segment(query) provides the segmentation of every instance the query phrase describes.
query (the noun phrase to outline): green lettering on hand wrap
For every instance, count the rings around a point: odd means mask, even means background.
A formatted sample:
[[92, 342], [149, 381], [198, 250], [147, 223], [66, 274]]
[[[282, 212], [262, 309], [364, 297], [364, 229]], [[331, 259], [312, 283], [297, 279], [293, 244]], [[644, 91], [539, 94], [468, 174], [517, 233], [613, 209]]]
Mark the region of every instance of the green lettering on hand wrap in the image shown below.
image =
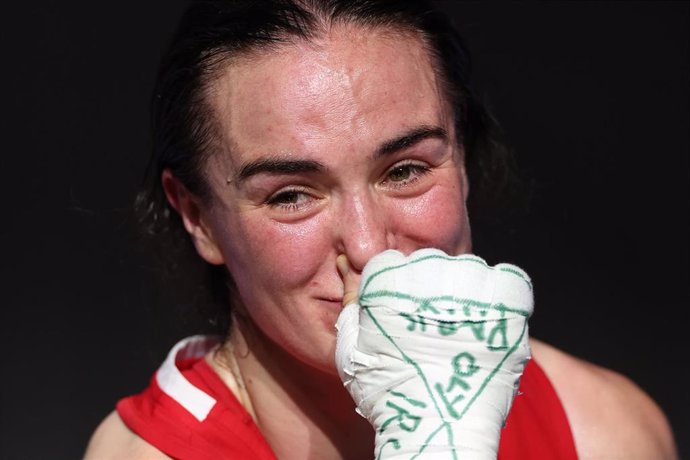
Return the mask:
[[[368, 291], [372, 281], [383, 274], [434, 258], [455, 262], [487, 264], [475, 258], [466, 259], [431, 255], [402, 264], [384, 268], [368, 277], [360, 292], [360, 305], [380, 334], [393, 345], [402, 361], [413, 368], [425, 396], [425, 400], [413, 399], [401, 393], [389, 390], [389, 395], [385, 402], [386, 412], [378, 434], [386, 437], [386, 430], [394, 424], [403, 431], [412, 432], [418, 430], [425, 417], [430, 417], [428, 408], [432, 409], [433, 418], [440, 420], [440, 424], [427, 429], [429, 433], [413, 458], [420, 456], [440, 433], [446, 434], [450, 457], [457, 460], [456, 439], [452, 423], [461, 420], [482, 394], [491, 381], [500, 371], [506, 361], [526, 338], [528, 311], [501, 303], [494, 304], [468, 298], [458, 298], [451, 295], [439, 295], [421, 298], [402, 292], [387, 290]], [[416, 308], [411, 312], [397, 312], [406, 331], [427, 335], [436, 334], [440, 337], [452, 337], [467, 331], [457, 343], [459, 347], [470, 342], [481, 344], [486, 351], [502, 355], [481, 380], [476, 380], [483, 366], [474, 354], [465, 350], [459, 350], [448, 363], [447, 381], [434, 381], [424, 372], [423, 364], [409, 356], [399, 344], [399, 339], [390, 334], [384, 326], [385, 322], [376, 304], [385, 299], [412, 302]], [[391, 435], [381, 443], [377, 458], [385, 459], [384, 451], [399, 450], [405, 440]], [[507, 324], [510, 319], [522, 321], [521, 332], [511, 341]], [[531, 283], [518, 271], [507, 268], [499, 269], [520, 278], [531, 287]], [[390, 322], [390, 311], [384, 313]]]

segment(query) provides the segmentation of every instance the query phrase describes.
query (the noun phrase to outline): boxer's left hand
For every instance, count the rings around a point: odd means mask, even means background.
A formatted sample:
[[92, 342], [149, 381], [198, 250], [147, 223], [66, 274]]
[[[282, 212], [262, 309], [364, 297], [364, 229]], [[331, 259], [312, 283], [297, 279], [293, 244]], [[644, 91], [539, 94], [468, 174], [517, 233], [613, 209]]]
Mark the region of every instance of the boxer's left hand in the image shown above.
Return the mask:
[[470, 255], [452, 257], [438, 250], [424, 249], [405, 257], [397, 251], [387, 251], [373, 258], [364, 269], [357, 299], [356, 280], [344, 259], [339, 259], [338, 264], [345, 283], [344, 309], [339, 318], [336, 363], [342, 379], [357, 405], [358, 411], [370, 421], [376, 430], [376, 459], [427, 458], [496, 459], [501, 430], [529, 355], [527, 320], [532, 311], [531, 281], [521, 269], [505, 263], [490, 268], [481, 258]]

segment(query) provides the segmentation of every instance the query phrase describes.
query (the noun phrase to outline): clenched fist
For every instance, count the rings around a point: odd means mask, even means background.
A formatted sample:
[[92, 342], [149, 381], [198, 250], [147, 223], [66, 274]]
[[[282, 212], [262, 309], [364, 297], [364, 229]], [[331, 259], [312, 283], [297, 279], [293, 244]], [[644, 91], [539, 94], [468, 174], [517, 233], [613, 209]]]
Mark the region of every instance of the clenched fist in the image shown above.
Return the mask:
[[533, 308], [532, 286], [529, 277], [518, 267], [504, 263], [491, 268], [481, 258], [471, 255], [452, 257], [436, 249], [422, 249], [406, 257], [397, 251], [386, 251], [373, 258], [364, 269], [356, 300], [352, 294], [354, 283], [343, 261], [338, 262], [344, 277], [347, 303], [337, 322], [336, 364], [345, 385], [356, 403], [358, 412], [369, 420], [376, 431], [376, 458], [391, 460], [408, 459], [496, 459], [501, 429], [507, 416], [525, 365], [530, 357], [527, 322]]

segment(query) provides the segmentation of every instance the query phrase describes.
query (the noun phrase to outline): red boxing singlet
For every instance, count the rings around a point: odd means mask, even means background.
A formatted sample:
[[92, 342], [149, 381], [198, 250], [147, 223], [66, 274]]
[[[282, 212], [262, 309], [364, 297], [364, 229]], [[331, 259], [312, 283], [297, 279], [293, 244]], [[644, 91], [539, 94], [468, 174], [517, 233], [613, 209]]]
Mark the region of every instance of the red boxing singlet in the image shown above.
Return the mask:
[[[173, 458], [187, 460], [249, 459], [254, 460], [277, 460], [274, 454], [250, 416], [231, 391], [202, 357], [217, 343], [214, 339], [196, 336], [184, 340], [177, 344], [151, 380], [149, 387], [139, 394], [122, 399], [117, 403], [117, 410], [124, 423], [135, 433], [150, 444]], [[539, 366], [532, 360], [527, 365], [521, 379], [519, 392], [515, 399], [500, 441], [498, 460], [577, 460], [576, 451], [567, 418], [555, 390]]]

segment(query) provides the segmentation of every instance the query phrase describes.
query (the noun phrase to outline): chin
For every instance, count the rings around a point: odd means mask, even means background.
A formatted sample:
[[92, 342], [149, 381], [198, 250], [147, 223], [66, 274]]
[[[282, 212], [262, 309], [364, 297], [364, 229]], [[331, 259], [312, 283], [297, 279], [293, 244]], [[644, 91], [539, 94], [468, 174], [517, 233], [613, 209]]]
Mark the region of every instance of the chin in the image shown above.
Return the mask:
[[335, 332], [333, 332], [332, 337], [329, 337], [327, 342], [320, 341], [321, 343], [317, 345], [314, 345], [313, 351], [322, 351], [324, 352], [317, 355], [305, 356], [306, 359], [301, 359], [305, 364], [322, 374], [333, 377], [339, 381], [339, 378], [335, 363]]

